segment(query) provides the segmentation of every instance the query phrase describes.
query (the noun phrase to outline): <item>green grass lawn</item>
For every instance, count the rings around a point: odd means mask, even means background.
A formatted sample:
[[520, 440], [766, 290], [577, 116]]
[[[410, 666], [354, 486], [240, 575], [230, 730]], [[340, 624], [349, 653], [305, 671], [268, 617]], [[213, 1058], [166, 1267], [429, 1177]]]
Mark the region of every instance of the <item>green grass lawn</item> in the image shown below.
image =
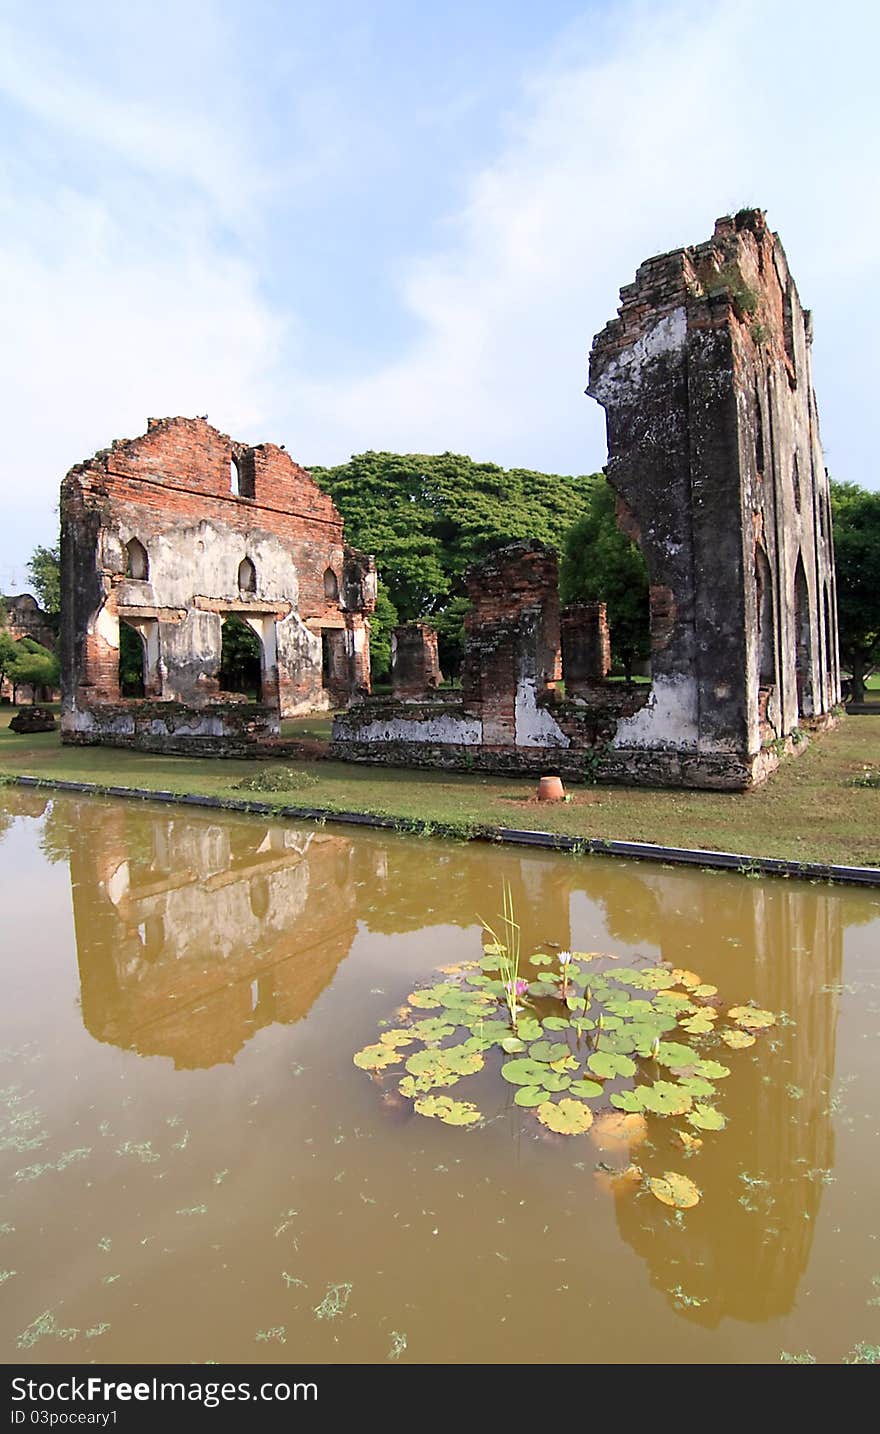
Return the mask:
[[[258, 762], [157, 756], [107, 748], [62, 748], [58, 733], [19, 737], [7, 729], [9, 708], [0, 715], [0, 775], [31, 775], [231, 797], [247, 796], [235, 784], [266, 769], [281, 768], [292, 773], [289, 789], [253, 794], [275, 806], [302, 805], [337, 810], [356, 810], [438, 824], [508, 826], [557, 832], [575, 836], [650, 842], [801, 860], [870, 865], [880, 865], [880, 788], [853, 787], [852, 782], [868, 765], [880, 769], [880, 723], [872, 716], [845, 718], [835, 731], [814, 738], [802, 756], [787, 760], [770, 780], [752, 793], [738, 794], [608, 787], [572, 787], [570, 804], [538, 804], [534, 799], [536, 780], [365, 767], [335, 762]], [[284, 724], [285, 735], [327, 736], [330, 718], [319, 715]]]

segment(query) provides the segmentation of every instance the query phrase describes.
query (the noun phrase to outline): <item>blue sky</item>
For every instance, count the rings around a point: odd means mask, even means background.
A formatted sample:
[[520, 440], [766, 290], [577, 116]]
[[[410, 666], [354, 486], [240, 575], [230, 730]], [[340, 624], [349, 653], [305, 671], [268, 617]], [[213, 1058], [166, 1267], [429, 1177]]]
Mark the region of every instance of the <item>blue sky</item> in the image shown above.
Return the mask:
[[880, 331], [876, 162], [878, 6], [865, 0], [666, 3], [535, 1], [283, 3], [279, 0], [152, 0], [0, 3], [0, 283], [4, 287], [0, 374], [3, 425], [0, 590], [21, 588], [31, 547], [54, 537], [57, 485], [67, 468], [116, 437], [142, 433], [148, 415], [204, 413], [235, 437], [281, 441], [302, 462], [335, 462], [366, 448], [466, 451], [481, 459], [567, 472], [595, 470], [605, 459], [602, 411], [583, 395], [589, 346], [643, 257], [709, 236], [715, 216], [752, 202], [763, 207], [783, 239], [804, 303], [815, 311], [815, 376], [828, 464], [834, 476], [880, 487], [874, 453], [875, 335]]

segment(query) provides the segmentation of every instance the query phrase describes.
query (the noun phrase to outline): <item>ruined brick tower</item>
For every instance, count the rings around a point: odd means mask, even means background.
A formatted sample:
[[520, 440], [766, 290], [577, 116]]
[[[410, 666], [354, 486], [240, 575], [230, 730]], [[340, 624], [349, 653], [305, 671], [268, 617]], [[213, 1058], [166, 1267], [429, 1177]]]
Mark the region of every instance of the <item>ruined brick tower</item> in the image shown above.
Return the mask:
[[613, 743], [618, 750], [677, 754], [696, 785], [707, 774], [741, 771], [747, 783], [758, 779], [805, 720], [823, 718], [839, 700], [835, 585], [828, 481], [823, 461], [811, 369], [811, 317], [802, 309], [780, 242], [757, 209], [719, 220], [710, 241], [648, 260], [621, 294], [620, 312], [593, 342], [588, 392], [605, 407], [608, 432], [607, 478], [617, 493], [621, 526], [637, 541], [645, 557], [651, 580], [652, 640], [652, 694], [646, 708], [619, 726]]
[[839, 696], [835, 580], [828, 483], [820, 443], [810, 359], [811, 321], [801, 305], [778, 237], [771, 233], [760, 210], [720, 219], [709, 241], [647, 260], [622, 293], [619, 313], [593, 342], [588, 391], [606, 410], [609, 454], [606, 475], [618, 498], [618, 522], [642, 549], [650, 576], [651, 684], [630, 688], [610, 680], [609, 634], [604, 603], [559, 609], [555, 556], [533, 542], [514, 545], [470, 572], [463, 691], [426, 694], [422, 702], [368, 701], [336, 718], [332, 752], [345, 759], [506, 771], [554, 771], [573, 779], [742, 790], [764, 779], [784, 754], [802, 749], [809, 728], [831, 722]]
[[[344, 546], [342, 519], [332, 501], [283, 449], [267, 443], [252, 447], [233, 441], [200, 418], [149, 419], [146, 435], [120, 441], [70, 470], [62, 484], [62, 733], [64, 741], [138, 746], [152, 750], [235, 753], [278, 733], [280, 717], [349, 703], [370, 693], [369, 616], [375, 604], [376, 580], [373, 560]], [[256, 702], [223, 690], [223, 628], [231, 619], [246, 626], [259, 640]], [[138, 635], [142, 679], [136, 696], [123, 696], [120, 686], [121, 632], [126, 625]]]

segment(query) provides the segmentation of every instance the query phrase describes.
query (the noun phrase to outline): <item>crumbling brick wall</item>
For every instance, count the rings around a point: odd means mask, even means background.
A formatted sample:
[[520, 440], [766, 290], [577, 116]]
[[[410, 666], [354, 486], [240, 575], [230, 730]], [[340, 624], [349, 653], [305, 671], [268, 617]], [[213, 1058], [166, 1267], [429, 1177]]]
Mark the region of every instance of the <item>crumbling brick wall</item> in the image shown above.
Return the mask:
[[629, 724], [622, 724], [614, 742], [621, 747], [735, 754], [748, 762], [759, 758], [768, 726], [775, 738], [788, 738], [806, 719], [825, 716], [839, 699], [835, 588], [828, 481], [821, 450], [810, 360], [811, 319], [802, 307], [780, 242], [757, 209], [719, 220], [709, 241], [648, 260], [621, 294], [620, 312], [593, 342], [589, 391], [606, 410], [609, 456], [606, 473], [619, 498], [624, 527], [639, 542], [651, 576], [653, 701]]
[[[555, 556], [538, 543], [513, 545], [471, 571], [461, 701], [406, 706], [370, 703], [337, 719], [333, 752], [347, 758], [511, 770], [550, 770], [609, 781], [739, 789], [764, 779], [784, 751], [800, 750], [804, 725], [829, 722], [839, 698], [835, 582], [828, 482], [821, 451], [810, 360], [811, 320], [800, 304], [779, 239], [768, 230], [762, 211], [752, 210], [718, 220], [710, 241], [647, 260], [621, 295], [620, 313], [593, 342], [589, 392], [607, 411], [609, 482], [617, 493], [619, 526], [642, 548], [650, 576], [651, 687], [628, 688], [609, 682], [608, 635], [599, 604], [559, 613]], [[561, 621], [565, 698], [559, 693]]]
[[437, 630], [426, 623], [412, 622], [395, 627], [392, 634], [391, 655], [392, 690], [395, 698], [406, 700], [417, 699], [432, 695], [443, 681], [439, 663]]
[[[375, 605], [375, 567], [372, 560], [345, 547], [341, 518], [332, 501], [283, 449], [269, 443], [247, 448], [200, 419], [149, 419], [147, 433], [134, 440], [121, 440], [69, 471], [62, 485], [62, 733], [67, 741], [112, 741], [145, 727], [135, 711], [121, 724], [111, 709], [119, 704], [119, 626], [125, 622], [139, 633], [144, 648], [144, 699], [154, 703], [154, 737], [180, 743], [190, 738], [241, 737], [249, 723], [277, 731], [279, 717], [337, 704], [369, 693], [369, 615]], [[232, 613], [246, 622], [261, 641], [261, 712], [239, 713], [219, 689], [222, 624]], [[196, 714], [187, 726], [174, 719], [180, 708]], [[341, 661], [328, 660], [328, 648], [341, 650]]]

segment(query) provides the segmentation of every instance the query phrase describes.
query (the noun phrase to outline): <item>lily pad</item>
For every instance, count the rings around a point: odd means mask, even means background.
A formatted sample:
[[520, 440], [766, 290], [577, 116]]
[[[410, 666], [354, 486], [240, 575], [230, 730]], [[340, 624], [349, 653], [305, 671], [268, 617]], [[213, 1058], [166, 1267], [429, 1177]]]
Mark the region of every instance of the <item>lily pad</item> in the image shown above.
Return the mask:
[[643, 1088], [642, 1099], [645, 1109], [659, 1115], [666, 1116], [683, 1114], [690, 1110], [694, 1100], [689, 1092], [672, 1082], [658, 1081], [651, 1086]]
[[500, 1041], [501, 1048], [507, 1053], [510, 1054], [521, 1052], [526, 1050], [526, 1043], [516, 1036], [508, 1035]]
[[693, 1035], [710, 1034], [714, 1028], [712, 1019], [704, 1015], [699, 1014], [681, 1022], [682, 1029]]
[[656, 1054], [657, 1063], [670, 1067], [682, 1067], [687, 1065], [698, 1058], [692, 1048], [681, 1043], [661, 1041]]
[[727, 1011], [728, 1018], [734, 1021], [739, 1026], [752, 1030], [767, 1028], [776, 1024], [776, 1017], [772, 1012], [749, 1006], [732, 1007]]
[[649, 1190], [660, 1201], [666, 1205], [678, 1209], [692, 1208], [699, 1203], [701, 1196], [699, 1189], [693, 1181], [686, 1176], [675, 1172], [665, 1171], [662, 1177], [650, 1177], [647, 1182]]
[[740, 1029], [733, 1029], [719, 1032], [722, 1041], [731, 1049], [745, 1049], [755, 1044], [756, 1038], [754, 1034]]
[[719, 989], [715, 985], [708, 983], [701, 983], [693, 989], [693, 994], [702, 998], [708, 998], [717, 995]]
[[394, 1048], [386, 1044], [377, 1043], [365, 1047], [356, 1053], [353, 1058], [354, 1064], [361, 1069], [379, 1071], [402, 1060], [402, 1055]]
[[692, 1111], [688, 1113], [686, 1118], [691, 1125], [698, 1129], [709, 1131], [716, 1131], [724, 1129], [727, 1123], [726, 1118], [722, 1113], [713, 1107], [698, 1102]]
[[534, 1043], [529, 1048], [529, 1055], [531, 1059], [548, 1063], [561, 1060], [569, 1056], [569, 1047], [564, 1043], [558, 1042], [552, 1043], [545, 1040]]
[[557, 1031], [569, 1029], [572, 1023], [567, 1019], [559, 1016], [549, 1016], [544, 1018], [543, 1025], [545, 1031]]
[[547, 1094], [543, 1087], [533, 1086], [522, 1086], [517, 1088], [514, 1095], [514, 1104], [525, 1107], [534, 1107], [546, 1102]]
[[428, 1096], [415, 1101], [414, 1108], [418, 1114], [432, 1118], [438, 1118], [445, 1124], [456, 1126], [464, 1126], [474, 1124], [481, 1120], [481, 1113], [472, 1103], [456, 1101], [447, 1096]]
[[545, 1102], [536, 1109], [539, 1121], [555, 1133], [572, 1136], [586, 1132], [593, 1123], [593, 1113], [583, 1102], [568, 1098], [564, 1098], [558, 1102]]
[[[413, 1043], [416, 1038], [413, 1028], [401, 1028], [385, 1031], [380, 1036], [380, 1043], [393, 1048], [406, 1046]], [[447, 1028], [447, 1033], [451, 1035], [453, 1028]]]
[[552, 965], [553, 961], [551, 957], [543, 953], [537, 953], [529, 958], [531, 964], [541, 966]]
[[517, 1025], [517, 1035], [526, 1042], [530, 1042], [539, 1039], [542, 1034], [542, 1030], [541, 1023], [533, 1017], [526, 1016], [518, 1020]]
[[501, 1074], [504, 1079], [512, 1084], [523, 1086], [538, 1086], [542, 1084], [545, 1075], [550, 1073], [545, 1064], [526, 1057], [506, 1062], [501, 1069]]
[[693, 989], [700, 985], [701, 978], [695, 973], [687, 969], [675, 968], [672, 973], [675, 978], [675, 983], [689, 989]]
[[455, 1026], [438, 1017], [424, 1019], [414, 1023], [411, 1031], [425, 1043], [439, 1041], [454, 1033]]
[[611, 1104], [620, 1110], [629, 1113], [643, 1113], [646, 1109], [644, 1098], [645, 1092], [650, 1088], [641, 1086], [634, 1089], [621, 1091], [612, 1093], [610, 1097]]
[[598, 1082], [587, 1079], [572, 1081], [568, 1089], [570, 1095], [582, 1099], [594, 1099], [604, 1094], [604, 1087]]
[[591, 1072], [602, 1079], [610, 1079], [619, 1076], [631, 1076], [635, 1074], [637, 1068], [635, 1062], [627, 1055], [606, 1051], [597, 1051], [588, 1058], [587, 1064]]
[[715, 1086], [704, 1078], [700, 1076], [690, 1076], [681, 1079], [678, 1084], [692, 1096], [698, 1098], [710, 1096], [715, 1094]]

